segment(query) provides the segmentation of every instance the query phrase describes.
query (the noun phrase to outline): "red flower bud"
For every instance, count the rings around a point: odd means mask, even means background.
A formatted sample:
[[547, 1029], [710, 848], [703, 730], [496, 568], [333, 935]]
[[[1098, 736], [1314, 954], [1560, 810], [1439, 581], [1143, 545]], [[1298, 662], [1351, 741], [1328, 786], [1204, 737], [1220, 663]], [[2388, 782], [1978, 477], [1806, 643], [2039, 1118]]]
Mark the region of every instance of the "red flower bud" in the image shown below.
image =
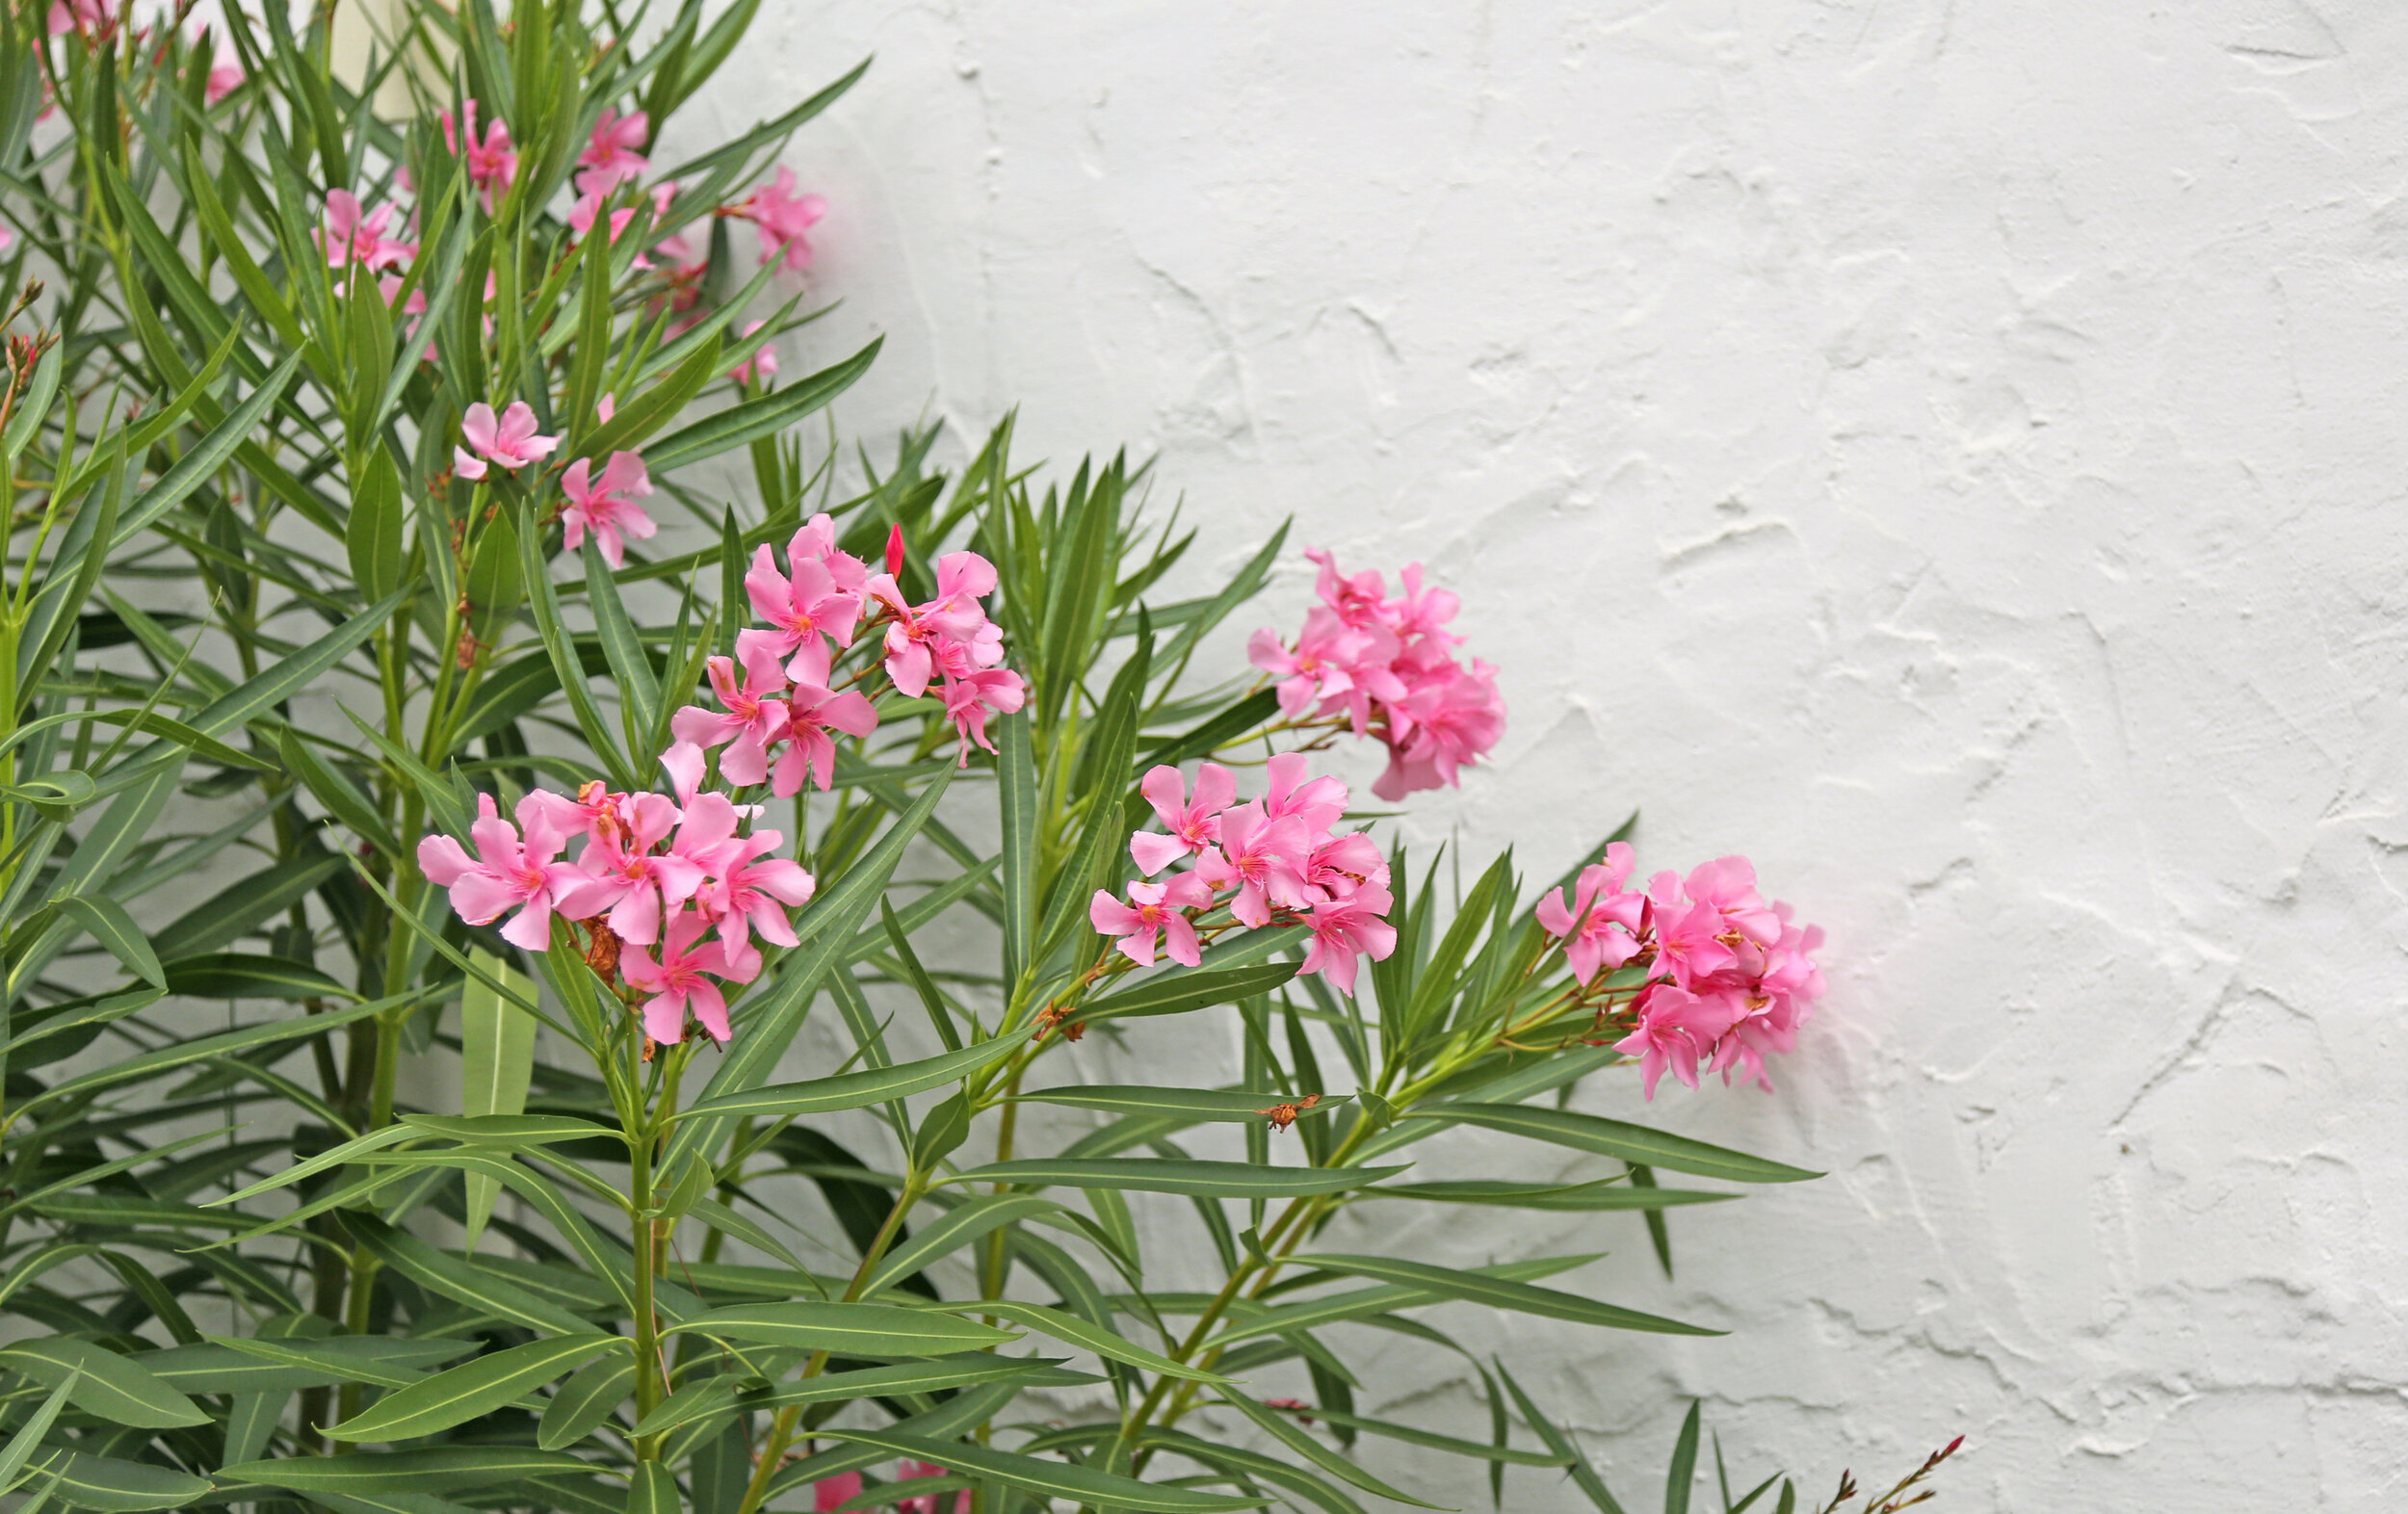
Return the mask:
[[887, 573], [891, 576], [899, 575], [904, 560], [904, 538], [900, 523], [896, 523], [891, 528], [885, 550], [885, 561]]

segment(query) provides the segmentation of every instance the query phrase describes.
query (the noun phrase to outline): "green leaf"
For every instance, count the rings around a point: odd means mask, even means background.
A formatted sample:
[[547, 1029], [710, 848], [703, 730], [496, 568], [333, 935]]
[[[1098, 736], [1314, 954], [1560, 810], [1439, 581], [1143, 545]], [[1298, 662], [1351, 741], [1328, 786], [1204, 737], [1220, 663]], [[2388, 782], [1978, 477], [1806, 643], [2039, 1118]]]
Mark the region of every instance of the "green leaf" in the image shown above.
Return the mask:
[[695, 1333], [710, 1337], [852, 1355], [927, 1356], [982, 1348], [1019, 1339], [1016, 1335], [948, 1315], [889, 1304], [796, 1302], [739, 1305], [679, 1321], [664, 1333]]
[[1002, 863], [1000, 878], [1003, 898], [1004, 973], [1008, 992], [1012, 990], [1031, 962], [1040, 848], [1036, 769], [1031, 745], [1030, 714], [1024, 709], [1001, 717], [995, 723]]
[[0, 1490], [13, 1490], [18, 1486], [19, 1475], [33, 1452], [47, 1434], [80, 1379], [71, 1371], [66, 1379], [57, 1384], [49, 1395], [23, 1423], [0, 1451]]
[[[299, 367], [303, 354], [293, 352], [232, 410], [141, 496], [118, 520], [109, 544], [111, 555], [125, 546], [190, 495], [200, 484], [222, 468], [242, 444], [250, 439]], [[225, 727], [201, 726], [212, 734], [220, 734]]]
[[658, 1460], [639, 1461], [631, 1473], [625, 1514], [676, 1514], [680, 1506], [676, 1480], [670, 1469]]
[[157, 931], [151, 942], [161, 957], [171, 962], [221, 949], [285, 912], [347, 866], [341, 856], [328, 850], [283, 860], [221, 888], [217, 895]]
[[678, 1114], [678, 1118], [744, 1116], [783, 1117], [864, 1108], [958, 1081], [1007, 1057], [1034, 1032], [1031, 1027], [961, 1050], [912, 1062], [706, 1097]]
[[1502, 1445], [1462, 1439], [1398, 1423], [1363, 1417], [1317, 1405], [1309, 1409], [1291, 1411], [1326, 1422], [1335, 1427], [1354, 1430], [1425, 1447], [1456, 1456], [1521, 1465], [1557, 1467], [1565, 1465], [1561, 1458], [1552, 1453], [1520, 1449]]
[[1470, 1204], [1560, 1212], [1655, 1211], [1670, 1207], [1733, 1200], [1741, 1195], [1701, 1190], [1636, 1188], [1612, 1178], [1587, 1183], [1567, 1185], [1527, 1184], [1489, 1180], [1477, 1180], [1390, 1185], [1365, 1191], [1364, 1197], [1385, 1196], [1447, 1203]]
[[1291, 1264], [1411, 1287], [1492, 1307], [1603, 1327], [1680, 1335], [1717, 1336], [1726, 1333], [1604, 1304], [1578, 1294], [1447, 1267], [1390, 1258], [1342, 1254], [1302, 1254], [1288, 1258]]
[[0, 1364], [48, 1387], [68, 1384], [68, 1400], [80, 1410], [118, 1424], [141, 1428], [167, 1428], [208, 1423], [210, 1418], [186, 1397], [124, 1356], [71, 1337], [55, 1336], [17, 1343], [0, 1350]]
[[468, 603], [468, 631], [480, 643], [492, 644], [525, 600], [529, 579], [535, 576], [524, 567], [519, 536], [509, 510], [496, 513], [480, 535], [465, 579], [465, 592]]
[[1087, 1188], [1106, 1187], [1130, 1190], [1230, 1198], [1285, 1198], [1342, 1191], [1364, 1187], [1405, 1168], [1327, 1168], [1265, 1166], [1245, 1162], [1164, 1159], [1024, 1159], [992, 1163], [965, 1171], [943, 1181]]
[[390, 619], [408, 590], [405, 589], [386, 596], [318, 640], [309, 642], [266, 670], [218, 698], [189, 718], [189, 725], [207, 736], [223, 736], [312, 686]]
[[991, 1382], [1011, 1381], [1033, 1386], [1077, 1386], [1099, 1381], [1090, 1374], [1062, 1370], [1057, 1358], [1011, 1358], [982, 1352], [825, 1374], [775, 1389], [750, 1403], [761, 1408], [935, 1392]]
[[[1266, 1118], [1274, 1106], [1296, 1103], [1296, 1097], [1288, 1094], [1122, 1084], [1085, 1084], [1024, 1092], [1015, 1096], [1015, 1101], [1097, 1109], [1119, 1115], [1158, 1115], [1175, 1117], [1185, 1124], [1222, 1122], [1247, 1123]], [[1347, 1105], [1349, 1095], [1322, 1096], [1311, 1109], [1296, 1107], [1296, 1117], [1309, 1118]]]
[[823, 1428], [815, 1432], [823, 1437], [930, 1462], [1063, 1502], [1175, 1514], [1228, 1514], [1264, 1505], [1269, 1500], [1231, 1498], [1134, 1479], [1078, 1465], [1019, 1455], [965, 1442], [942, 1441], [894, 1430], [845, 1430]]
[[64, 1503], [107, 1514], [137, 1514], [142, 1511], [178, 1507], [211, 1491], [209, 1480], [166, 1467], [82, 1452], [55, 1450], [33, 1464], [53, 1479], [49, 1492]]
[[329, 1031], [362, 1017], [414, 1004], [423, 996], [424, 990], [381, 1000], [364, 1002], [283, 1021], [251, 1026], [179, 1042], [98, 1067], [50, 1086], [19, 1104], [16, 1116], [48, 1102], [144, 1078], [170, 1068], [249, 1052], [253, 1049]]
[[1810, 1180], [1821, 1174], [1603, 1116], [1520, 1105], [1450, 1103], [1414, 1109], [1401, 1117], [1409, 1123], [1429, 1120], [1475, 1125], [1582, 1151], [1694, 1175], [1746, 1183], [1781, 1183]]
[[589, 537], [582, 548], [589, 610], [630, 723], [630, 750], [639, 750], [649, 744], [660, 717], [661, 690], [658, 674], [622, 604], [612, 569], [601, 554], [598, 538]]
[[1011, 1321], [1097, 1355], [1166, 1376], [1217, 1385], [1228, 1385], [1231, 1379], [1188, 1365], [1134, 1344], [1117, 1333], [1062, 1310], [1022, 1301], [989, 1299], [973, 1306], [978, 1312]]
[[344, 1226], [381, 1262], [431, 1292], [501, 1319], [541, 1331], [575, 1336], [590, 1334], [591, 1324], [541, 1296], [364, 1214], [345, 1214]]
[[397, 1391], [362, 1413], [325, 1432], [331, 1438], [348, 1442], [393, 1442], [432, 1434], [507, 1406], [524, 1394], [624, 1342], [620, 1336], [590, 1334], [536, 1341], [491, 1352]]
[[1693, 1398], [1679, 1434], [1667, 1472], [1664, 1499], [1664, 1514], [1688, 1514], [1698, 1450], [1702, 1401]]
[[301, 781], [329, 813], [362, 841], [374, 846], [388, 858], [400, 858], [402, 847], [370, 798], [343, 771], [322, 760], [313, 748], [289, 728], [278, 733], [277, 747], [287, 772]]
[[1496, 1370], [1514, 1399], [1525, 1421], [1568, 1466], [1572, 1478], [1601, 1514], [1626, 1514], [1589, 1464], [1580, 1452], [1565, 1431], [1547, 1419], [1500, 1361], [1496, 1365]]
[[1221, 1390], [1219, 1398], [1299, 1456], [1348, 1483], [1382, 1498], [1426, 1508], [1446, 1507], [1425, 1501], [1368, 1474], [1344, 1456], [1248, 1396]]
[[[522, 1114], [530, 1085], [537, 1021], [473, 976], [463, 983], [461, 1005], [462, 1115], [468, 1118]], [[472, 1171], [464, 1175], [466, 1211], [463, 1249], [473, 1253], [500, 1190], [496, 1179]], [[471, 961], [497, 981], [532, 1000], [537, 992], [534, 979], [513, 970], [498, 955], [480, 948], [471, 953]]]
[[187, 997], [216, 1000], [342, 1000], [351, 998], [353, 992], [327, 974], [303, 964], [277, 957], [249, 953], [214, 952], [166, 962], [163, 969], [169, 991]]
[[579, 1443], [604, 1423], [633, 1393], [638, 1365], [632, 1357], [614, 1354], [588, 1364], [571, 1376], [551, 1397], [540, 1421], [537, 1439], [539, 1447], [551, 1451]]
[[[1112, 1017], [1166, 1015], [1221, 1005], [1275, 990], [1296, 977], [1296, 963], [1271, 962], [1245, 966], [1167, 969], [1091, 1005], [1074, 1017], [1086, 1022]], [[1290, 934], [1290, 930], [1248, 932], [1249, 937]], [[1303, 927], [1289, 927], [1296, 934], [1303, 934]]]
[[404, 528], [406, 514], [400, 473], [388, 451], [380, 445], [372, 450], [365, 473], [354, 487], [351, 514], [346, 527], [346, 549], [354, 583], [367, 597], [378, 600], [401, 588], [405, 572]]
[[169, 1385], [207, 1394], [237, 1392], [279, 1392], [355, 1382], [403, 1387], [423, 1377], [425, 1370], [476, 1349], [478, 1342], [458, 1339], [340, 1336], [319, 1339], [287, 1336], [273, 1339], [212, 1337], [201, 1343], [147, 1353], [138, 1360]]
[[929, 1263], [1006, 1226], [1037, 1214], [1058, 1213], [1061, 1206], [1032, 1194], [999, 1194], [976, 1197], [957, 1206], [889, 1251], [863, 1284], [860, 1292], [871, 1295], [914, 1274]]
[[790, 385], [721, 410], [649, 445], [643, 454], [652, 474], [662, 476], [783, 430], [826, 405], [867, 372], [882, 345], [882, 338], [876, 339], [849, 359]]
[[58, 904], [116, 958], [139, 978], [156, 987], [167, 988], [167, 981], [151, 945], [122, 906], [108, 897], [77, 895], [59, 901]]
[[515, 1447], [452, 1446], [396, 1452], [354, 1452], [332, 1456], [291, 1456], [228, 1465], [216, 1474], [222, 1483], [246, 1482], [282, 1488], [314, 1496], [379, 1493], [425, 1494], [501, 1486], [531, 1476], [584, 1473], [591, 1464], [565, 1453]]

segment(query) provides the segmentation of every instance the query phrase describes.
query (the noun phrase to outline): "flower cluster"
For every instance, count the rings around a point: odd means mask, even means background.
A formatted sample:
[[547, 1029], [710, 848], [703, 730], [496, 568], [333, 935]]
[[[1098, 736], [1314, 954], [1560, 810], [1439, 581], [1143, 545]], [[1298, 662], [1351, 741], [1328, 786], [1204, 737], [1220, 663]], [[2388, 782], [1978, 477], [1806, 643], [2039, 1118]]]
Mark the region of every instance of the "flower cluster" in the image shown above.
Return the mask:
[[1656, 874], [1642, 891], [1626, 887], [1635, 864], [1631, 848], [1617, 842], [1608, 848], [1604, 861], [1582, 870], [1567, 906], [1562, 889], [1546, 896], [1535, 911], [1537, 922], [1564, 950], [1575, 978], [1586, 986], [1636, 961], [1642, 981], [1618, 1023], [1629, 1028], [1614, 1049], [1640, 1060], [1647, 1098], [1667, 1067], [1688, 1086], [1697, 1087], [1699, 1064], [1770, 1087], [1764, 1062], [1768, 1054], [1790, 1052], [1824, 985], [1812, 955], [1823, 940], [1819, 927], [1796, 927], [1789, 904], [1763, 900], [1749, 860], [1735, 855], [1701, 864], [1685, 877], [1670, 870]]
[[673, 759], [698, 769], [703, 751], [721, 746], [720, 772], [745, 787], [766, 782], [779, 798], [798, 795], [807, 780], [824, 792], [833, 785], [834, 732], [863, 738], [877, 729], [877, 717], [868, 698], [849, 687], [869, 675], [868, 667], [834, 689], [833, 662], [866, 629], [884, 626], [882, 668], [897, 692], [918, 698], [937, 680], [946, 715], [955, 724], [963, 765], [973, 743], [993, 750], [984, 731], [989, 716], [1020, 709], [1026, 691], [1018, 674], [1002, 666], [1002, 636], [980, 603], [997, 583], [991, 563], [974, 552], [940, 556], [937, 598], [911, 605], [896, 587], [903, 557], [900, 535], [890, 538], [887, 571], [873, 575], [859, 559], [836, 546], [832, 518], [822, 512], [796, 532], [781, 569], [770, 545], [759, 546], [744, 583], [753, 610], [765, 624], [737, 634], [734, 658], [714, 657], [706, 664], [718, 710], [689, 705], [672, 716]]
[[1359, 954], [1384, 960], [1397, 937], [1383, 916], [1393, 903], [1385, 857], [1366, 833], [1333, 833], [1350, 802], [1348, 788], [1335, 777], [1308, 778], [1306, 758], [1290, 752], [1269, 760], [1265, 796], [1234, 805], [1235, 784], [1229, 770], [1210, 761], [1200, 766], [1191, 795], [1177, 769], [1158, 765], [1139, 785], [1165, 829], [1134, 833], [1129, 848], [1139, 869], [1148, 879], [1185, 861], [1192, 865], [1156, 881], [1131, 883], [1124, 901], [1099, 889], [1090, 903], [1090, 922], [1099, 932], [1117, 937], [1116, 950], [1139, 965], [1152, 965], [1158, 949], [1178, 963], [1194, 966], [1201, 960], [1196, 920], [1224, 902], [1235, 925], [1254, 929], [1270, 924], [1310, 926], [1311, 939], [1301, 972], [1322, 974], [1340, 992], [1352, 994]]
[[[556, 914], [587, 927], [598, 966], [612, 967], [641, 996], [645, 1035], [663, 1044], [680, 1041], [690, 1014], [718, 1042], [730, 1038], [727, 1005], [719, 983], [748, 983], [762, 967], [752, 934], [784, 947], [798, 942], [786, 910], [810, 901], [815, 881], [798, 864], [772, 855], [785, 839], [779, 830], [739, 831], [748, 811], [718, 792], [695, 792], [699, 772], [664, 758], [678, 795], [612, 793], [590, 782], [573, 798], [540, 790], [528, 794], [515, 808], [516, 825], [502, 818], [491, 796], [480, 796], [480, 816], [470, 828], [475, 856], [449, 835], [430, 835], [419, 844], [419, 868], [431, 881], [449, 890], [454, 908], [469, 925], [484, 926], [514, 910], [499, 934], [531, 953], [549, 949]], [[579, 839], [583, 844], [575, 859], [562, 859], [562, 848]]]
[[1389, 767], [1373, 787], [1376, 796], [1392, 802], [1411, 792], [1458, 783], [1457, 770], [1484, 755], [1502, 736], [1505, 715], [1491, 665], [1477, 659], [1466, 668], [1450, 650], [1463, 639], [1443, 629], [1459, 608], [1456, 595], [1441, 588], [1424, 588], [1418, 562], [1402, 570], [1400, 596], [1388, 599], [1383, 577], [1374, 570], [1342, 576], [1328, 552], [1316, 549], [1306, 554], [1320, 568], [1317, 587], [1322, 603], [1311, 611], [1293, 646], [1268, 627], [1257, 632], [1248, 645], [1252, 663], [1275, 680], [1281, 709], [1288, 721], [1343, 718], [1356, 736], [1376, 735], [1389, 749]]

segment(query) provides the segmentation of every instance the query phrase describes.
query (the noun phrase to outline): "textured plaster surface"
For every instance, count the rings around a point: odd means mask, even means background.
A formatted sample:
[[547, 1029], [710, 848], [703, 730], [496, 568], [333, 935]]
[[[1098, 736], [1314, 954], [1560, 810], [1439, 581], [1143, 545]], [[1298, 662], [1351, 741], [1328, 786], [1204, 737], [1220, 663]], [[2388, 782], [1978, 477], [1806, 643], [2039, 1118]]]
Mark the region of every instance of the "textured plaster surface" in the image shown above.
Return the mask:
[[[2381, 3], [1559, 5], [768, 4], [748, 44], [689, 125], [702, 144], [877, 52], [873, 73], [788, 159], [830, 202], [815, 279], [845, 305], [787, 354], [788, 371], [881, 331], [881, 366], [839, 411], [849, 431], [936, 414], [972, 435], [1018, 403], [1028, 457], [1149, 452], [1225, 571], [1285, 515], [1353, 566], [1423, 561], [1462, 598], [1470, 649], [1498, 663], [1514, 719], [1495, 763], [1407, 825], [1552, 874], [1637, 804], [1648, 867], [1741, 850], [1832, 934], [1827, 1005], [1774, 1093], [1671, 1090], [1645, 1117], [1830, 1172], [1674, 1221], [1679, 1281], [1663, 1282], [1634, 1221], [1431, 1213], [1388, 1239], [1451, 1262], [1611, 1246], [1578, 1287], [1734, 1332], [1690, 1343], [1442, 1311], [1440, 1322], [1501, 1347], [1578, 1430], [1632, 1508], [1649, 1507], [1684, 1398], [1700, 1395], [1741, 1474], [1900, 1469], [1961, 1429], [1972, 1439], [1944, 1508], [2384, 1509], [2408, 1497], [2408, 845], [2402, 712], [2408, 602], [2408, 11]], [[1371, 1341], [1370, 1406], [1472, 1434], [1486, 1415], [1445, 1357]], [[1424, 1175], [1500, 1171], [1531, 1149], [1464, 1139]], [[1384, 1462], [1464, 1505], [1486, 1493], [1453, 1462]], [[1570, 1488], [1517, 1472], [1512, 1507], [1575, 1508]], [[1310, 590], [1300, 563], [1272, 586], [1267, 617], [1292, 623]], [[1600, 1082], [1581, 1107], [1634, 1113], [1636, 1086]]]

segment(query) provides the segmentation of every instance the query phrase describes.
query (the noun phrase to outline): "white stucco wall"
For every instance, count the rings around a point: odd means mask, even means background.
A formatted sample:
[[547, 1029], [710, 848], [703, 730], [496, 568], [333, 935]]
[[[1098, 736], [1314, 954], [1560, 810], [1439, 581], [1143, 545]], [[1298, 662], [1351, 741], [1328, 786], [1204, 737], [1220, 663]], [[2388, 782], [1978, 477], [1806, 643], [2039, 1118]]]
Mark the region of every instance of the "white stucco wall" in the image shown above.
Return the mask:
[[[2408, 1485], [2408, 982], [2402, 695], [2408, 557], [2408, 12], [2382, 3], [2014, 4], [1192, 5], [768, 0], [753, 39], [693, 118], [694, 139], [746, 122], [875, 50], [876, 69], [789, 159], [830, 201], [817, 280], [846, 302], [788, 369], [873, 329], [889, 338], [881, 368], [839, 411], [848, 429], [890, 428], [929, 407], [975, 432], [1019, 403], [1029, 456], [1150, 449], [1225, 568], [1286, 513], [1354, 566], [1423, 561], [1463, 596], [1471, 649], [1500, 664], [1514, 720], [1498, 761], [1414, 822], [1552, 872], [1637, 803], [1649, 867], [1741, 850], [1830, 932], [1830, 1000], [1776, 1093], [1670, 1090], [1649, 1117], [1830, 1171], [1828, 1180], [1675, 1218], [1680, 1282], [1658, 1278], [1636, 1223], [1526, 1216], [1487, 1236], [1435, 1215], [1400, 1243], [1440, 1259], [1610, 1244], [1582, 1287], [1735, 1331], [1696, 1344], [1463, 1316], [1574, 1421], [1632, 1508], [1651, 1507], [1682, 1395], [1704, 1395], [1735, 1468], [1900, 1470], [1961, 1429], [1972, 1437], [1941, 1506], [2136, 1510], [2394, 1507]], [[1422, 1401], [1385, 1377], [1370, 1401], [1434, 1424], [1473, 1408], [1457, 1380]], [[1517, 1508], [1574, 1508], [1578, 1495], [1520, 1474]], [[1300, 571], [1274, 587], [1283, 624], [1305, 601]], [[1636, 1108], [1620, 1084], [1583, 1094], [1590, 1109]]]

